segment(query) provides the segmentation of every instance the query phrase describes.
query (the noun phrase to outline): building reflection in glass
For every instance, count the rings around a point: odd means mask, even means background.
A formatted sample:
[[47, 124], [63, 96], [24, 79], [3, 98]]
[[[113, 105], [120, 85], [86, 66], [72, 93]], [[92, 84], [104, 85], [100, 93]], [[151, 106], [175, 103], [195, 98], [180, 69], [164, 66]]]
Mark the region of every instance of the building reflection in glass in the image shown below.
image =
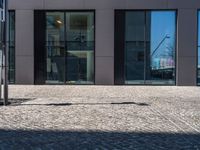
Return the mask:
[[126, 84], [175, 84], [175, 70], [176, 42], [176, 11], [126, 11], [125, 36], [125, 74]]

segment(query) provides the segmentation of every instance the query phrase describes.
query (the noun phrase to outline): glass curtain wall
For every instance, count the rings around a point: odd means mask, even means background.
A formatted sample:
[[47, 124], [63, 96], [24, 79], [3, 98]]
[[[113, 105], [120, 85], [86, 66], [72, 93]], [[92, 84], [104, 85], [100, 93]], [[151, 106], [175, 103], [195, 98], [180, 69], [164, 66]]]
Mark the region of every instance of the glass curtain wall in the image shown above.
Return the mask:
[[47, 12], [46, 15], [46, 61], [47, 65], [46, 70], [47, 72], [46, 83], [65, 84], [94, 84], [94, 12]]
[[175, 85], [175, 65], [176, 59], [175, 61], [176, 51], [176, 11], [127, 11], [125, 14], [125, 84], [170, 84]]

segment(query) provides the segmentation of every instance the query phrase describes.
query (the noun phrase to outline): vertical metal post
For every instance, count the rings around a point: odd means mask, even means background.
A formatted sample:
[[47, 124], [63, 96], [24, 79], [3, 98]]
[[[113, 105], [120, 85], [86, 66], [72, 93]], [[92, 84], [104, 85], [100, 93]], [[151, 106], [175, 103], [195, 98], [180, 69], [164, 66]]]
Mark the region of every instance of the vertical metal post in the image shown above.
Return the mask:
[[4, 60], [3, 58], [4, 62], [4, 70], [3, 74], [4, 80], [4, 94], [3, 92], [4, 98], [4, 105], [8, 105], [8, 0], [3, 1], [6, 3], [4, 3], [5, 7], [5, 15], [4, 30], [4, 45], [3, 54]]

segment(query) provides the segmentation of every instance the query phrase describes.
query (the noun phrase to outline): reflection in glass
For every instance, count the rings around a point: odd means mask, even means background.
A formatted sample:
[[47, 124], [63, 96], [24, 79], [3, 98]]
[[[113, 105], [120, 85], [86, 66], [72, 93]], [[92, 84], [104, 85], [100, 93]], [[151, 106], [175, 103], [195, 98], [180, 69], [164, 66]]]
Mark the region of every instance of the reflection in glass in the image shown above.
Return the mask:
[[[171, 11], [165, 11], [167, 12], [159, 11], [152, 11], [154, 12], [149, 12], [148, 16], [152, 19], [147, 18], [147, 22], [151, 22], [146, 24], [150, 24], [150, 47], [147, 47], [147, 55], [150, 57], [146, 60], [149, 61], [149, 65], [151, 67], [146, 69], [150, 71], [147, 75], [146, 79], [150, 81], [151, 82], [159, 84], [175, 84], [175, 51], [176, 47], [175, 43], [176, 27], [176, 21], [175, 12]], [[149, 52], [148, 48], [151, 48]]]
[[126, 12], [126, 32], [125, 37], [126, 35], [125, 50], [126, 48], [125, 57], [125, 69], [126, 84], [175, 84], [175, 59], [176, 43], [175, 45], [176, 37], [176, 15], [175, 11], [146, 11], [141, 12], [135, 11]]
[[200, 86], [200, 10], [198, 13], [198, 81], [197, 81]]
[[91, 12], [48, 12], [46, 15], [47, 24], [46, 29], [47, 65], [47, 83], [58, 83], [65, 84], [63, 83], [72, 84], [94, 84], [94, 14]]

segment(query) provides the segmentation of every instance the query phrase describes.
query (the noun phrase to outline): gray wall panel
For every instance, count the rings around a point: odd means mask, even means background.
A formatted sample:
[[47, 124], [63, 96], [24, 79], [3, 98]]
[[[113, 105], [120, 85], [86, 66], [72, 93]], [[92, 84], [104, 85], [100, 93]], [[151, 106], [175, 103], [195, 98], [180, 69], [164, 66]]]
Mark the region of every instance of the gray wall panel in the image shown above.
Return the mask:
[[96, 77], [95, 75], [96, 84], [99, 84], [110, 85], [114, 84], [114, 11], [112, 10], [96, 10], [96, 47], [95, 51], [96, 57]]
[[34, 84], [33, 77], [34, 79], [34, 75], [33, 68], [34, 67], [33, 60], [34, 62], [33, 56], [17, 56], [16, 59], [16, 84]]
[[186, 9], [179, 9], [178, 16], [178, 41], [177, 60], [177, 85], [189, 85], [195, 86], [197, 77], [196, 74], [197, 60], [196, 55], [197, 57], [197, 10], [195, 9], [190, 10]]
[[178, 14], [178, 50], [178, 57], [191, 57], [191, 56], [195, 57], [197, 54], [197, 33], [197, 10], [195, 9], [179, 9]]
[[163, 9], [167, 8], [167, 0], [126, 0], [126, 9]]
[[84, 9], [84, 0], [44, 0], [45, 2], [45, 9]]
[[200, 1], [198, 0], [9, 0], [9, 8], [12, 9], [63, 9], [120, 9], [118, 8], [125, 9], [170, 9], [187, 8], [191, 9], [196, 8], [200, 8]]
[[197, 82], [196, 73], [196, 57], [179, 57], [177, 60], [178, 63], [177, 74], [178, 72], [177, 77], [177, 85], [180, 86], [196, 86], [196, 80]]
[[43, 9], [44, 7], [44, 0], [8, 0], [9, 8], [12, 9], [33, 9], [31, 10], [36, 9]]
[[[17, 10], [16, 13], [16, 46], [16, 55], [18, 55], [33, 56], [34, 52], [33, 51], [33, 18], [33, 11], [29, 10]], [[27, 21], [24, 21], [25, 20]]]
[[33, 36], [34, 38], [33, 31], [33, 11], [31, 10], [17, 10], [16, 13], [16, 83], [27, 84], [33, 84], [34, 82], [34, 59], [34, 53]]
[[116, 9], [124, 9], [126, 6], [126, 0], [85, 0], [85, 9], [109, 9], [111, 10]]
[[192, 9], [196, 8], [200, 8], [200, 1], [198, 0], [168, 0], [168, 8], [187, 8], [191, 9], [192, 7]]
[[96, 66], [95, 75], [95, 81], [97, 85], [113, 85], [114, 83], [114, 57], [96, 57], [96, 61], [95, 68]]
[[110, 56], [114, 57], [114, 11], [112, 10], [96, 10], [96, 56]]

